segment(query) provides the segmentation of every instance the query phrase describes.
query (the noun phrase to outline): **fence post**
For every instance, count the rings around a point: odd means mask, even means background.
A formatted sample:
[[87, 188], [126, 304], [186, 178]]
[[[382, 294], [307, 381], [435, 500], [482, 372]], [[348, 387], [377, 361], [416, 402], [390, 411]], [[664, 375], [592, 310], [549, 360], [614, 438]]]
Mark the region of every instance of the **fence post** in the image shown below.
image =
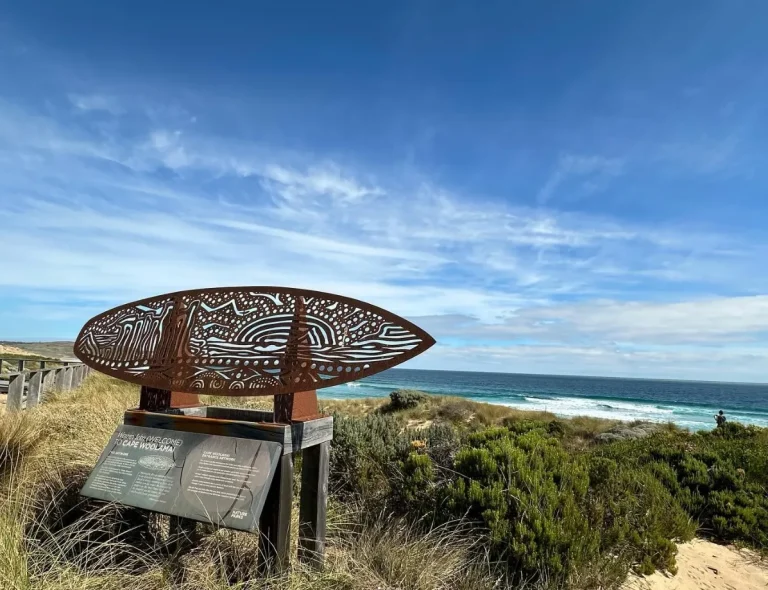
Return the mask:
[[46, 367], [46, 361], [40, 361], [39, 364], [40, 369], [45, 369]]
[[80, 377], [80, 366], [72, 366], [72, 381], [71, 385], [72, 389], [76, 389], [79, 386], [81, 378]]
[[56, 373], [56, 369], [46, 369], [44, 374], [39, 403], [43, 403], [45, 401], [47, 394], [51, 392], [55, 388]]
[[41, 397], [43, 382], [43, 370], [39, 370], [31, 372], [28, 387], [26, 408], [28, 409], [36, 406], [39, 404]]
[[62, 367], [56, 370], [55, 386], [55, 390], [58, 392], [68, 391], [71, 387], [71, 370], [66, 367]]
[[19, 359], [18, 362], [18, 371], [23, 373], [25, 365], [25, 360], [23, 359]]
[[25, 377], [26, 377], [24, 373], [11, 373], [9, 379], [9, 386], [6, 407], [7, 411], [12, 412], [20, 411], [22, 408], [23, 392], [24, 394]]

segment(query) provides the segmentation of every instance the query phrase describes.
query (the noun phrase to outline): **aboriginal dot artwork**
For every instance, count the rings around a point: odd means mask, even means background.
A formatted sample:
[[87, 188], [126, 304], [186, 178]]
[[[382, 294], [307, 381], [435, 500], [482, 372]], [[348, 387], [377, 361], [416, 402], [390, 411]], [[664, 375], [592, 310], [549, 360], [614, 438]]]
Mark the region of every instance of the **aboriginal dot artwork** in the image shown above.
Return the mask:
[[96, 316], [84, 326], [76, 341], [75, 354], [84, 362], [98, 371], [146, 386], [183, 392], [218, 395], [271, 395], [318, 389], [366, 377], [416, 356], [434, 344], [433, 338], [412, 323], [380, 308], [352, 299], [325, 293], [278, 287], [239, 287], [188, 291], [159, 296], [120, 306]]

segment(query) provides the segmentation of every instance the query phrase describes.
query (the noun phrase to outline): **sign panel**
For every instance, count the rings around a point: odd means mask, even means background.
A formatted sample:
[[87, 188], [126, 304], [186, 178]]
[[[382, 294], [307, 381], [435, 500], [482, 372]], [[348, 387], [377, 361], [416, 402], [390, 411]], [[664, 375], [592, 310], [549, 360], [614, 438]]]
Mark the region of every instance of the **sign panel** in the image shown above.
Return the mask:
[[282, 450], [280, 443], [127, 425], [121, 425], [116, 430], [81, 491], [82, 495], [240, 530], [255, 531]]

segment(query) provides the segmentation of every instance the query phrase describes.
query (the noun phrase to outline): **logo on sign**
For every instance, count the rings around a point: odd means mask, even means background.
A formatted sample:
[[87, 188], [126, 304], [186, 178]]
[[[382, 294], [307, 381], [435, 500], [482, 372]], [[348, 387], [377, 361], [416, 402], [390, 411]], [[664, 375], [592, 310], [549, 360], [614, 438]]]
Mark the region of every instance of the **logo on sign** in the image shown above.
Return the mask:
[[142, 456], [138, 461], [138, 463], [142, 468], [158, 471], [166, 471], [174, 466], [175, 462], [169, 457], [157, 455]]

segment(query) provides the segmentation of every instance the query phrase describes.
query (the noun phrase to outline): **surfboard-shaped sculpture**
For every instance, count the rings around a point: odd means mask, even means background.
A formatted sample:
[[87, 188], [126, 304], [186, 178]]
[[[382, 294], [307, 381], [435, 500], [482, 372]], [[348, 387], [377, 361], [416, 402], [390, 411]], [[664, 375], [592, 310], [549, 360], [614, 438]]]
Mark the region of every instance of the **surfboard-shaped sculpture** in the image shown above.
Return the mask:
[[414, 357], [433, 345], [435, 339], [414, 324], [381, 308], [350, 298], [321, 292], [279, 287], [236, 287], [184, 291], [148, 298], [111, 309], [87, 321], [75, 342], [75, 355], [84, 362], [99, 371], [127, 381], [154, 388], [190, 393], [235, 396], [273, 395], [319, 389], [367, 377]]

